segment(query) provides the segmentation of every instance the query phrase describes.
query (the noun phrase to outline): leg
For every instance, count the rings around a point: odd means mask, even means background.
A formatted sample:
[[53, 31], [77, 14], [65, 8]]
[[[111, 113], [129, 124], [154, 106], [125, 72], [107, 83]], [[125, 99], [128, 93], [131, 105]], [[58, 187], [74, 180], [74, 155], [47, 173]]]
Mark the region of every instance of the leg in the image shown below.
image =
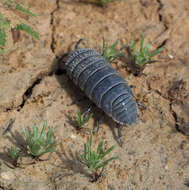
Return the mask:
[[87, 97], [83, 95], [81, 98], [74, 100], [72, 101], [74, 102], [70, 102], [72, 103], [68, 105], [80, 104], [78, 103], [84, 101], [89, 98], [87, 98]]
[[136, 88], [136, 86], [132, 85], [128, 86], [131, 88]]
[[79, 48], [79, 46], [78, 48], [79, 44], [83, 41], [82, 37], [76, 44], [75, 46], [75, 50]]
[[144, 106], [144, 105], [139, 103], [138, 101], [137, 103], [138, 107], [143, 110], [146, 110], [146, 106]]
[[105, 116], [104, 112], [103, 111], [101, 118], [100, 117], [98, 121], [97, 119], [97, 127], [96, 132], [98, 133], [100, 127], [103, 121]]
[[116, 123], [116, 126], [118, 130], [118, 134], [119, 140], [118, 138], [120, 145], [121, 147], [123, 143], [122, 138], [122, 132], [121, 134], [122, 126], [118, 123]]
[[90, 105], [88, 109], [83, 113], [83, 117], [85, 118], [86, 117], [92, 113], [92, 105]]

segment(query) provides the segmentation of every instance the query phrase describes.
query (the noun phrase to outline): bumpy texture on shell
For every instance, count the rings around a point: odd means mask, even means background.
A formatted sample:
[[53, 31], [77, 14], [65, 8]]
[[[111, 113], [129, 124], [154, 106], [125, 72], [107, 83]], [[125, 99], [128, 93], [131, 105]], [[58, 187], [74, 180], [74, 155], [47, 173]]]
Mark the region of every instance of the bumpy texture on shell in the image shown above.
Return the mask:
[[89, 48], [82, 49], [78, 49], [69, 54], [68, 59], [66, 63], [66, 69], [69, 76], [74, 82], [78, 86], [79, 86], [92, 101], [115, 121], [121, 124], [127, 124], [131, 125], [137, 122], [137, 104], [133, 96], [132, 92], [130, 88], [126, 82], [110, 64], [106, 61], [104, 57], [94, 50]]

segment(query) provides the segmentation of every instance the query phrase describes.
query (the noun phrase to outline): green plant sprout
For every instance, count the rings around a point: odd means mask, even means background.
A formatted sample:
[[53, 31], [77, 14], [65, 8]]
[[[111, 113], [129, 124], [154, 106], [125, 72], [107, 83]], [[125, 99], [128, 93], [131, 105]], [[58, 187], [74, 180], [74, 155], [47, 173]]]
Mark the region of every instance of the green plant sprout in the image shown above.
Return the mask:
[[[118, 0], [100, 0], [99, 4], [103, 6], [107, 4]], [[121, 1], [123, 0], [119, 0]]]
[[[1, 56], [4, 52], [7, 40], [7, 32], [16, 31], [20, 32], [18, 31], [22, 30], [24, 31], [30, 35], [34, 38], [38, 40], [40, 39], [40, 36], [38, 32], [36, 31], [31, 27], [27, 24], [23, 23], [18, 23], [18, 24], [14, 26], [12, 25], [10, 20], [6, 17], [0, 13], [0, 54]], [[16, 10], [17, 10], [29, 16], [37, 16], [28, 9], [24, 8], [24, 6], [17, 3], [16, 1], [12, 0], [3, 0], [5, 1], [1, 1], [0, 4], [1, 4], [6, 8], [13, 11]]]
[[26, 32], [32, 36], [34, 38], [38, 40], [40, 39], [40, 37], [39, 33], [33, 30], [30, 26], [23, 23], [20, 23], [19, 25], [18, 23], [14, 29], [18, 30], [22, 30]]
[[[103, 149], [104, 143], [104, 139], [101, 140], [98, 145], [96, 152], [94, 151], [92, 151], [92, 141], [93, 135], [91, 130], [91, 132], [89, 142], [85, 143], [84, 146], [84, 153], [80, 155], [81, 157], [82, 163], [87, 166], [92, 173], [92, 182], [97, 181], [97, 180], [101, 175], [104, 168], [110, 161], [117, 159], [117, 157], [112, 157], [104, 161], [102, 161], [104, 157], [110, 153], [110, 152], [116, 147], [112, 146], [108, 149], [105, 152]], [[102, 168], [101, 172], [99, 174], [98, 170], [101, 168]]]
[[12, 8], [22, 12], [28, 15], [29, 16], [37, 16], [35, 14], [30, 11], [29, 6], [28, 8], [24, 8], [24, 5], [18, 4], [16, 1], [12, 0], [4, 0], [3, 3], [6, 8]]
[[81, 129], [89, 120], [92, 116], [92, 113], [88, 114], [88, 113], [81, 114], [81, 113], [80, 109], [77, 114], [77, 118], [75, 115], [74, 120], [76, 124], [77, 128], [77, 129]]
[[19, 148], [17, 147], [10, 147], [12, 148], [8, 149], [8, 155], [13, 161], [13, 165], [16, 166], [17, 166], [17, 161], [19, 157], [21, 152]]
[[105, 39], [103, 37], [103, 51], [102, 56], [104, 56], [107, 61], [110, 62], [119, 57], [124, 56], [122, 55], [126, 54], [120, 51], [126, 47], [124, 46], [122, 46], [118, 51], [116, 48], [117, 44], [118, 46], [119, 39], [118, 39], [114, 42], [112, 46], [110, 46], [106, 45]]
[[10, 21], [6, 18], [0, 13], [0, 55], [4, 53], [4, 48], [6, 44], [6, 43], [7, 39], [6, 41], [7, 36], [6, 31], [8, 27], [9, 29], [10, 25]]
[[148, 43], [145, 47], [144, 45], [144, 41], [145, 37], [144, 34], [142, 34], [140, 44], [140, 51], [138, 52], [136, 48], [135, 42], [133, 41], [131, 41], [130, 51], [132, 56], [133, 56], [135, 60], [135, 64], [141, 67], [145, 66], [147, 64], [154, 63], [152, 62], [157, 62], [157, 60], [152, 60], [152, 56], [153, 57], [163, 51], [163, 47], [157, 49], [150, 53], [149, 52], [150, 45]]
[[56, 143], [53, 136], [53, 130], [51, 127], [48, 131], [46, 135], [45, 132], [45, 130], [47, 126], [47, 122], [44, 122], [43, 128], [42, 129], [39, 135], [39, 130], [37, 126], [35, 125], [34, 124], [32, 133], [28, 130], [24, 129], [24, 134], [27, 146], [27, 150], [31, 156], [32, 155], [34, 157], [39, 157], [44, 154], [48, 152], [54, 152], [55, 150]]

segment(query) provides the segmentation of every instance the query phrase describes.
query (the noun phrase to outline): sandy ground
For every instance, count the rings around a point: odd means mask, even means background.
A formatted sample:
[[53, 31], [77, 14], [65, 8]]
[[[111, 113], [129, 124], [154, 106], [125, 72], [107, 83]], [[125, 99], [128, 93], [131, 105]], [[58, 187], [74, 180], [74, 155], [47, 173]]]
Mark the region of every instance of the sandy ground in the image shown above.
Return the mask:
[[[189, 66], [189, 1], [183, 0], [128, 0], [112, 3], [103, 8], [95, 5], [72, 0], [37, 0], [39, 1], [29, 0], [28, 3], [38, 16], [34, 18], [26, 17], [6, 10], [0, 7], [0, 11], [14, 23], [21, 22], [29, 22], [34, 28], [40, 32], [41, 37], [40, 41], [36, 41], [22, 31], [18, 42], [14, 43], [9, 35], [8, 50], [5, 55], [0, 57], [0, 190], [32, 190], [36, 189], [43, 190], [91, 190], [95, 189], [104, 190], [189, 190], [189, 184]], [[151, 50], [164, 45], [164, 51], [157, 58], [159, 62], [146, 66], [141, 76], [136, 76], [131, 72], [126, 58], [112, 64], [130, 84], [136, 86], [133, 91], [137, 101], [146, 106], [147, 110], [140, 110], [140, 116], [136, 125], [132, 127], [124, 127], [122, 132], [124, 144], [121, 148], [117, 142], [115, 125], [110, 118], [106, 117], [99, 132], [94, 137], [94, 145], [96, 146], [101, 138], [105, 138], [105, 147], [116, 146], [115, 150], [110, 154], [120, 157], [106, 167], [105, 173], [95, 184], [89, 181], [89, 171], [77, 160], [77, 155], [83, 148], [83, 144], [89, 137], [89, 133], [82, 131], [78, 132], [70, 123], [70, 118], [77, 114], [78, 109], [85, 111], [91, 102], [87, 99], [80, 101], [84, 94], [69, 80], [65, 72], [61, 70], [57, 61], [61, 56], [73, 50], [75, 43], [81, 38], [85, 39], [81, 46], [93, 48], [102, 51], [102, 37], [106, 39], [109, 44], [113, 43], [116, 39], [120, 38], [120, 45], [129, 45], [132, 39], [138, 43], [143, 32], [147, 35], [145, 42], [152, 44]], [[58, 144], [56, 151], [49, 160], [26, 165], [22, 168], [12, 169], [6, 165], [11, 163], [4, 151], [4, 148], [19, 144], [24, 144], [22, 127], [30, 127], [36, 122], [41, 128], [43, 121], [47, 121], [49, 126], [53, 127]], [[93, 128], [99, 115], [99, 110], [95, 109], [94, 116], [87, 125], [88, 128]], [[10, 131], [3, 135], [5, 129], [11, 118], [16, 118]], [[22, 163], [29, 161], [23, 160]]]

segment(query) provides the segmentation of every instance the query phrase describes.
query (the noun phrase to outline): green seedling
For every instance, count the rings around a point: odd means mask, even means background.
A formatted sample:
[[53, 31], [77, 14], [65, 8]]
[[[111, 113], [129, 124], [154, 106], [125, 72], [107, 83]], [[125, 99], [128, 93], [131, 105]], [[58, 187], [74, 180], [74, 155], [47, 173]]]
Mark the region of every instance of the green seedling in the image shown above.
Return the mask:
[[[100, 0], [99, 4], [103, 6], [107, 4], [113, 2], [118, 0], [116, 0]], [[119, 1], [123, 1], [121, 0], [119, 0]]]
[[29, 16], [37, 16], [35, 14], [30, 11], [29, 7], [27, 8], [24, 7], [24, 5], [20, 4], [19, 5], [16, 1], [12, 0], [5, 0], [2, 2], [6, 9], [7, 8], [12, 8], [22, 12], [28, 15]]
[[121, 52], [123, 48], [124, 50], [125, 46], [122, 46], [118, 51], [116, 48], [117, 44], [118, 46], [119, 39], [118, 39], [114, 42], [112, 46], [110, 46], [106, 45], [105, 39], [103, 37], [103, 52], [102, 54], [108, 62], [110, 62], [119, 57], [123, 56], [125, 53]]
[[40, 39], [40, 37], [39, 33], [33, 30], [32, 27], [29, 26], [29, 25], [22, 23], [18, 24], [17, 24], [15, 28], [12, 28], [18, 30], [18, 31], [22, 30], [26, 32], [34, 38], [38, 40]]
[[[112, 146], [108, 149], [105, 152], [103, 149], [104, 144], [104, 140], [102, 139], [99, 143], [96, 151], [93, 151], [92, 148], [92, 141], [93, 135], [91, 131], [89, 142], [85, 143], [84, 146], [84, 152], [81, 156], [82, 163], [87, 166], [92, 173], [92, 181], [97, 181], [97, 180], [101, 175], [104, 168], [110, 161], [117, 159], [117, 157], [112, 157], [104, 161], [103, 162], [103, 158], [111, 152], [111, 151], [116, 147]], [[98, 172], [101, 167], [102, 169], [100, 173]]]
[[74, 120], [78, 129], [84, 128], [83, 127], [89, 120], [92, 116], [92, 113], [88, 114], [89, 113], [85, 114], [87, 113], [81, 114], [81, 113], [80, 109], [77, 114], [77, 117], [74, 117]]
[[146, 65], [147, 64], [154, 63], [152, 62], [157, 62], [157, 60], [152, 60], [152, 56], [153, 57], [163, 51], [163, 48], [159, 48], [150, 53], [149, 52], [150, 45], [148, 43], [145, 47], [144, 45], [144, 41], [145, 37], [143, 33], [141, 38], [140, 45], [140, 51], [138, 52], [136, 48], [136, 46], [134, 41], [131, 42], [130, 50], [131, 54], [134, 58], [135, 62], [136, 65], [142, 67]]
[[[40, 39], [40, 37], [39, 33], [32, 28], [32, 27], [25, 23], [19, 23], [15, 25], [14, 26], [14, 22], [13, 25], [10, 20], [2, 14], [0, 12], [0, 54], [1, 56], [4, 52], [5, 54], [5, 49], [8, 35], [7, 34], [8, 32], [12, 32], [12, 37], [14, 41], [14, 42], [18, 40], [14, 38], [18, 38], [18, 36], [20, 30], [24, 31], [30, 35], [34, 38], [38, 40]], [[15, 11], [16, 10], [25, 14], [25, 15], [32, 16], [36, 16], [35, 14], [31, 12], [29, 8], [24, 8], [24, 6], [20, 4], [13, 0], [4, 0], [0, 2], [0, 5], [4, 6], [7, 9], [11, 11]], [[17, 35], [15, 35], [16, 33]]]
[[54, 152], [55, 150], [56, 143], [53, 136], [53, 130], [51, 127], [45, 135], [45, 130], [47, 126], [47, 122], [45, 122], [41, 131], [39, 135], [39, 130], [37, 126], [35, 125], [34, 124], [32, 133], [28, 130], [24, 129], [24, 134], [27, 146], [27, 149], [28, 153], [34, 157], [39, 157], [44, 154], [48, 152]]
[[0, 55], [4, 53], [4, 49], [6, 45], [7, 37], [7, 32], [6, 34], [7, 28], [11, 27], [10, 26], [10, 21], [6, 18], [0, 13]]
[[16, 147], [10, 147], [12, 148], [8, 149], [8, 156], [12, 159], [13, 163], [13, 165], [17, 166], [15, 165], [17, 165], [17, 161], [21, 153], [20, 149]]

